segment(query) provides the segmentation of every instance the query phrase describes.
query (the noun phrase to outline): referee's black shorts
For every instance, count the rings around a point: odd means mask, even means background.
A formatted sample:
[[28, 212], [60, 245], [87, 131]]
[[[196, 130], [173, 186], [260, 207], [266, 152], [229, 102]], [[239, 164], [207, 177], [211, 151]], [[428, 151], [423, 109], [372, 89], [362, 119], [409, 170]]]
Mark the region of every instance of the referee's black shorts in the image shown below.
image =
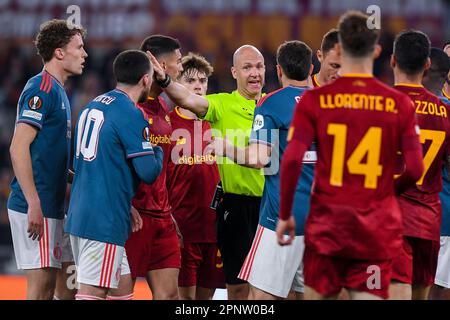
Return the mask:
[[226, 284], [237, 284], [247, 283], [237, 277], [242, 266], [251, 247], [256, 231], [259, 220], [259, 213], [261, 197], [257, 197], [233, 194], [228, 193], [223, 195], [223, 200], [217, 208], [217, 235], [218, 247], [221, 252]]

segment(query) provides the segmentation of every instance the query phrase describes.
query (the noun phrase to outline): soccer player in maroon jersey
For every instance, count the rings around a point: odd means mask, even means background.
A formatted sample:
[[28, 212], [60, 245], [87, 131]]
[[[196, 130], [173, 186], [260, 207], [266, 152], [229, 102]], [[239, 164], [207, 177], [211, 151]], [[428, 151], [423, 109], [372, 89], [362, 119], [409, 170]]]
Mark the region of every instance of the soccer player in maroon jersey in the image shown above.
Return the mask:
[[338, 73], [341, 66], [340, 63], [340, 58], [335, 47], [338, 42], [338, 29], [330, 29], [324, 36], [322, 40], [321, 47], [317, 52], [317, 57], [320, 63], [321, 63], [319, 72], [311, 76], [312, 83], [314, 87], [319, 87], [322, 85], [328, 84], [338, 78]]
[[439, 193], [442, 189], [442, 172], [443, 160], [448, 154], [450, 134], [449, 111], [440, 99], [422, 86], [422, 78], [425, 70], [430, 67], [430, 42], [427, 35], [419, 31], [409, 30], [398, 34], [394, 42], [394, 50], [391, 60], [391, 66], [394, 71], [395, 89], [408, 95], [414, 104], [415, 111], [420, 129], [420, 139], [423, 149], [424, 172], [418, 181], [397, 197], [403, 215], [404, 237], [403, 251], [394, 259], [391, 292], [391, 297], [397, 299], [427, 299], [429, 291], [434, 282], [440, 245], [441, 205]]
[[[211, 127], [209, 122], [200, 120], [193, 112], [177, 106], [170, 114], [173, 131], [171, 159], [168, 164], [167, 173], [167, 187], [174, 217], [183, 236], [183, 246], [181, 250], [181, 267], [178, 280], [180, 299], [195, 300], [211, 300], [216, 288], [226, 288], [221, 255], [217, 246], [216, 225], [216, 212], [210, 208], [211, 202], [220, 179], [214, 155], [205, 155], [203, 151], [211, 140]], [[183, 71], [177, 81], [194, 93], [203, 96], [207, 94], [208, 78], [213, 72], [213, 68], [205, 58], [196, 54], [190, 53], [182, 58]]]
[[[330, 84], [306, 92], [298, 102], [288, 138], [289, 142], [281, 164], [281, 195], [280, 218], [277, 228], [279, 244], [289, 244], [294, 237], [295, 222], [291, 214], [294, 193], [301, 170], [303, 155], [313, 140], [317, 142], [318, 161], [316, 165], [314, 185], [311, 197], [311, 208], [305, 224], [305, 246], [304, 261], [305, 299], [335, 299], [343, 287], [347, 288], [352, 299], [376, 299], [388, 297], [392, 260], [399, 252], [402, 244], [402, 226], [401, 213], [395, 195], [419, 179], [423, 170], [418, 132], [413, 106], [408, 97], [385, 85], [372, 76], [373, 59], [379, 55], [381, 48], [377, 43], [380, 30], [367, 28], [367, 15], [356, 11], [349, 11], [341, 17], [339, 23], [339, 44], [337, 48], [341, 55], [341, 77]], [[395, 157], [398, 150], [403, 152], [405, 160], [405, 172], [394, 182]]]
[[[152, 85], [147, 101], [138, 105], [150, 123], [150, 142], [163, 148], [164, 153], [163, 168], [157, 180], [151, 185], [141, 183], [131, 204], [140, 212], [144, 224], [140, 231], [132, 233], [125, 246], [133, 280], [137, 277], [145, 277], [152, 292], [153, 298], [158, 300], [167, 299], [178, 299], [178, 275], [181, 262], [180, 248], [176, 225], [173, 219], [166, 184], [166, 174], [167, 166], [170, 156], [172, 129], [168, 109], [164, 100], [160, 95], [162, 91], [160, 85], [155, 81]], [[173, 78], [177, 78], [182, 70], [180, 46], [178, 40], [163, 35], [154, 35], [144, 39], [140, 49], [145, 52], [150, 51], [156, 58], [164, 70]]]

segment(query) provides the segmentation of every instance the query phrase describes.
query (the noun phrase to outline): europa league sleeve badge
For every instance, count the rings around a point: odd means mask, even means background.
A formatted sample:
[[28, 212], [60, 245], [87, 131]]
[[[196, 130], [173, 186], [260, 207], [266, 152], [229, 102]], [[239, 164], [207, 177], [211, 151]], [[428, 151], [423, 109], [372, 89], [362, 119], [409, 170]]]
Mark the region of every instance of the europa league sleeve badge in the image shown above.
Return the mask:
[[34, 96], [28, 100], [28, 105], [31, 110], [37, 110], [41, 108], [42, 106], [42, 99], [38, 96]]

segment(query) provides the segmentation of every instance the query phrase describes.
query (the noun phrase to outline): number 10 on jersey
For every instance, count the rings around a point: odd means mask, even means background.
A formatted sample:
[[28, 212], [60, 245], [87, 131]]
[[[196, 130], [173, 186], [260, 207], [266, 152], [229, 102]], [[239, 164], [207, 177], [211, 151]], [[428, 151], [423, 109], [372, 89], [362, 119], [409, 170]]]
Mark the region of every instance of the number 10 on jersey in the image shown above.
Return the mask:
[[102, 111], [95, 109], [86, 109], [81, 113], [78, 123], [77, 135], [76, 154], [77, 159], [81, 153], [85, 161], [92, 161], [96, 158], [97, 152], [98, 142], [100, 131], [102, 127], [104, 120], [104, 116]]

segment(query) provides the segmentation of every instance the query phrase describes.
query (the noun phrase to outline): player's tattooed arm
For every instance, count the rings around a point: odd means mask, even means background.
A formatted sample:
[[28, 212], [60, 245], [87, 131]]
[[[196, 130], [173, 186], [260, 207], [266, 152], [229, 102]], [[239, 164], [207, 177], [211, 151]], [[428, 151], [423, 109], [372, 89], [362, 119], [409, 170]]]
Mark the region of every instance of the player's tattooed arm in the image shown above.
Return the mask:
[[34, 140], [38, 132], [36, 128], [25, 123], [18, 123], [14, 134], [10, 148], [10, 154], [14, 172], [17, 179], [22, 190], [28, 205], [28, 229], [29, 237], [35, 240], [40, 240], [43, 233], [43, 224], [44, 222], [42, 210], [38, 193], [34, 182], [32, 164], [30, 150], [30, 145]]
[[208, 112], [209, 103], [207, 99], [203, 97], [193, 93], [181, 84], [175, 81], [167, 81], [166, 73], [157, 60], [148, 50], [147, 54], [153, 66], [154, 72], [154, 78], [160, 83], [164, 83], [163, 89], [172, 101], [181, 106], [195, 113], [197, 116], [202, 117]]

